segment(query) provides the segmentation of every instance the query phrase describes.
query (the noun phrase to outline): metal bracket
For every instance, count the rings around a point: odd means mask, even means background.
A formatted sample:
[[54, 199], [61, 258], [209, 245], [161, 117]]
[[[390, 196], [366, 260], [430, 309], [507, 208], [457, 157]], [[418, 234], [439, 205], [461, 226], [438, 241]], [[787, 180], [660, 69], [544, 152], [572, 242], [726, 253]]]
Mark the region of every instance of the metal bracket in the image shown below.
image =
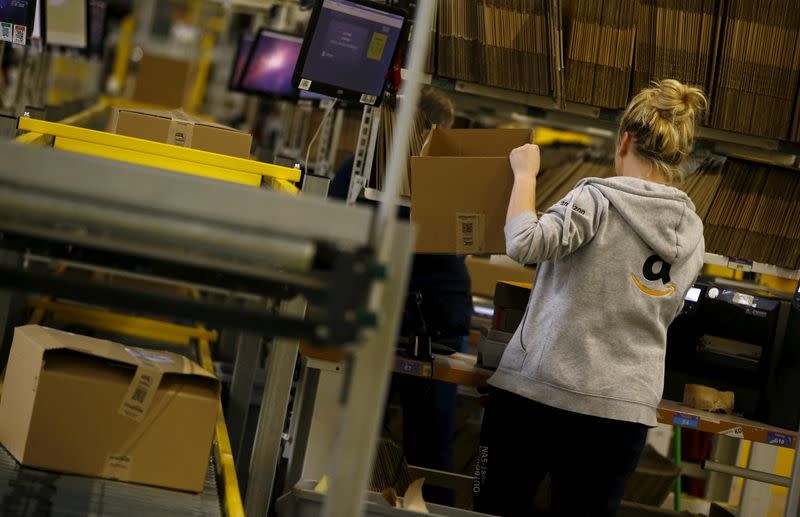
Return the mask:
[[363, 111], [349, 189], [347, 199], [347, 204], [354, 204], [363, 190], [369, 183], [376, 146], [378, 130], [380, 123], [380, 109], [369, 106], [365, 106]]

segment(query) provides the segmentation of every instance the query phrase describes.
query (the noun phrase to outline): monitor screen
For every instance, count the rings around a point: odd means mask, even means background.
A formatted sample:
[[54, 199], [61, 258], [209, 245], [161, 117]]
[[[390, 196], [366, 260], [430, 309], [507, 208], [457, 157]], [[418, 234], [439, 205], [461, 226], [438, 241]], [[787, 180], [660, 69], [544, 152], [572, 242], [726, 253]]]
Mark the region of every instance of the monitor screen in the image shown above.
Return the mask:
[[388, 72], [392, 64], [404, 26], [405, 18], [401, 11], [360, 0], [323, 0], [315, 9], [305, 42], [301, 62], [295, 77], [295, 82], [300, 89], [356, 100], [366, 104], [377, 105], [380, 101]]
[[240, 85], [243, 73], [245, 69], [251, 51], [255, 36], [251, 34], [244, 34], [240, 39], [236, 55], [234, 61], [229, 80], [229, 89], [236, 91], [240, 89]]
[[246, 67], [241, 80], [241, 90], [251, 93], [283, 97], [292, 97], [296, 96], [296, 90], [292, 83], [292, 78], [302, 45], [302, 38], [266, 30], [261, 30], [254, 44]]
[[83, 49], [87, 47], [87, 0], [46, 0], [46, 14], [45, 18], [47, 43], [54, 46], [60, 46]]
[[31, 36], [35, 14], [36, 4], [36, 0], [0, 0], [0, 41], [23, 45], [28, 41]]
[[102, 56], [105, 42], [107, 3], [102, 0], [90, 0], [89, 5], [89, 17], [88, 50], [89, 54], [93, 56]]

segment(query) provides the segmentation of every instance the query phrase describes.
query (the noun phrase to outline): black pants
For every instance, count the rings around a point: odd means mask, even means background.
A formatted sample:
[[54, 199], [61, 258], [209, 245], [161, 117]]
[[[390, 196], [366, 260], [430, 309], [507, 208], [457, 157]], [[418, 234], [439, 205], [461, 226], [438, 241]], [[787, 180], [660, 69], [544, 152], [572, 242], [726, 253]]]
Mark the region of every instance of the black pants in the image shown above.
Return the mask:
[[491, 389], [481, 429], [480, 448], [473, 489], [476, 511], [508, 517], [537, 515], [533, 510], [533, 500], [545, 476], [549, 473], [552, 485], [550, 515], [561, 517], [603, 517], [616, 515], [627, 481], [635, 469], [646, 440], [647, 427], [643, 425], [588, 416], [550, 407], [500, 389]]

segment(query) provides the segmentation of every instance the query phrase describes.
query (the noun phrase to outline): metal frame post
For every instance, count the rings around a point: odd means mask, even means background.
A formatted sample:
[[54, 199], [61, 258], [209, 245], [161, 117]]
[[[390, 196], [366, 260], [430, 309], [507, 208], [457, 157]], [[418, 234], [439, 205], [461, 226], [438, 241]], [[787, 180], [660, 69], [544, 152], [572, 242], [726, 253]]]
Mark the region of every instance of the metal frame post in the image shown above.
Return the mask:
[[379, 431], [382, 410], [387, 395], [396, 338], [400, 323], [411, 263], [411, 248], [413, 244], [413, 229], [409, 226], [398, 228], [394, 251], [391, 261], [392, 271], [383, 291], [379, 313], [381, 318], [377, 329], [365, 331], [362, 346], [355, 350], [351, 360], [346, 364], [340, 409], [329, 467], [329, 491], [322, 515], [326, 517], [357, 516], [362, 515], [364, 498], [368, 478], [375, 453], [375, 445]]
[[[323, 116], [322, 125], [320, 130], [319, 139], [314, 167], [314, 173], [319, 176], [327, 176], [332, 165], [329, 161], [330, 150], [332, 143], [332, 136], [334, 129], [334, 119], [329, 116]], [[327, 107], [325, 112], [327, 114]]]
[[[746, 516], [767, 515], [771, 496], [771, 485], [763, 482], [745, 479], [743, 486], [739, 508], [739, 515]], [[752, 442], [747, 469], [752, 471], [773, 472], [776, 464], [778, 448], [764, 443]]]
[[365, 106], [363, 110], [356, 150], [355, 152], [353, 166], [347, 200], [347, 204], [354, 204], [363, 189], [368, 185], [371, 174], [377, 140], [381, 114], [380, 109], [374, 108], [370, 106]]
[[796, 446], [790, 487], [786, 502], [785, 517], [797, 517], [800, 513], [800, 446]]
[[328, 497], [323, 508], [323, 517], [359, 516], [363, 514], [365, 488], [375, 454], [375, 447], [389, 382], [389, 377], [411, 263], [411, 252], [414, 242], [414, 232], [411, 226], [398, 226], [396, 213], [402, 176], [406, 173], [409, 150], [409, 136], [416, 113], [421, 89], [419, 80], [426, 64], [436, 6], [435, 0], [425, 0], [417, 3], [415, 34], [410, 47], [410, 79], [403, 82], [399, 93], [404, 99], [397, 116], [397, 130], [394, 134], [389, 156], [385, 188], [380, 197], [381, 203], [373, 220], [371, 244], [378, 262], [387, 266], [387, 282], [374, 282], [370, 293], [369, 306], [374, 313], [382, 315], [376, 331], [367, 331], [347, 371], [348, 378], [343, 390], [343, 411], [339, 423]]
[[236, 336], [236, 354], [230, 387], [227, 420], [230, 437], [237, 468], [237, 474], [240, 480], [244, 479], [246, 472], [245, 467], [247, 463], [242, 455], [243, 446], [256, 372], [261, 351], [261, 335], [240, 331]]
[[[246, 517], [266, 517], [272, 498], [281, 448], [281, 444], [299, 347], [299, 341], [295, 338], [276, 338], [270, 347], [266, 362], [266, 382], [263, 393], [256, 434], [251, 459], [249, 463], [249, 475], [245, 501]], [[280, 311], [281, 315], [303, 317], [306, 309], [306, 301], [299, 297], [287, 302], [282, 303]]]

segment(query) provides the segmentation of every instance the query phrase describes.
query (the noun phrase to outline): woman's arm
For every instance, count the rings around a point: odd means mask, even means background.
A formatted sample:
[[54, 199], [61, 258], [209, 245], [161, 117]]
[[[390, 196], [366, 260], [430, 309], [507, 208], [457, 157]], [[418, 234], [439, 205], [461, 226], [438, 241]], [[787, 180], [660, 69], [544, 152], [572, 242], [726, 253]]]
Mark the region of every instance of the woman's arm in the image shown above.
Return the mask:
[[540, 167], [540, 153], [538, 145], [527, 144], [513, 150], [510, 155], [511, 166], [514, 173], [514, 182], [508, 208], [506, 222], [509, 223], [513, 218], [522, 213], [529, 212], [536, 213], [536, 180]]

